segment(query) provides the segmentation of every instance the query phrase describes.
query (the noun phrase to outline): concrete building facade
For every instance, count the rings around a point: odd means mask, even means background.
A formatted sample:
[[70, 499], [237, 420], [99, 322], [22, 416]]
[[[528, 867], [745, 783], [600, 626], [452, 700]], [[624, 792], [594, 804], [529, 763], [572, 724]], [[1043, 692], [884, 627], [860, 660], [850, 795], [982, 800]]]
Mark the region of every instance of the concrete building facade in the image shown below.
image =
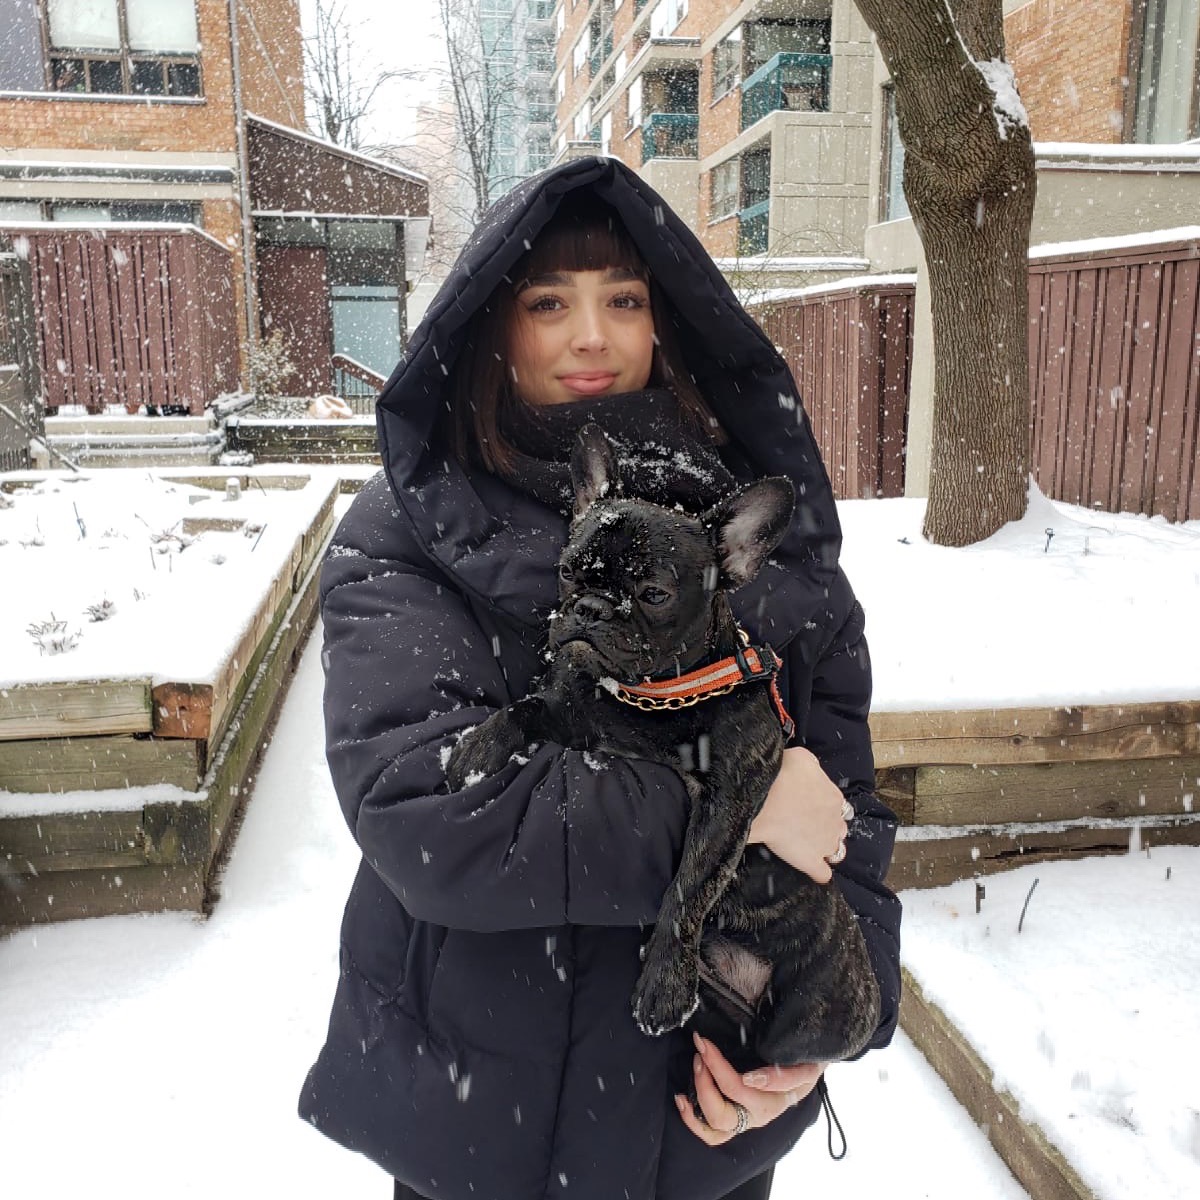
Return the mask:
[[873, 51], [870, 34], [851, 0], [558, 0], [555, 12], [557, 47], [555, 86], [558, 121], [555, 157], [598, 152], [617, 156], [640, 173], [691, 223], [707, 248], [720, 261], [770, 261], [781, 270], [814, 271], [817, 260], [859, 255], [868, 218]]

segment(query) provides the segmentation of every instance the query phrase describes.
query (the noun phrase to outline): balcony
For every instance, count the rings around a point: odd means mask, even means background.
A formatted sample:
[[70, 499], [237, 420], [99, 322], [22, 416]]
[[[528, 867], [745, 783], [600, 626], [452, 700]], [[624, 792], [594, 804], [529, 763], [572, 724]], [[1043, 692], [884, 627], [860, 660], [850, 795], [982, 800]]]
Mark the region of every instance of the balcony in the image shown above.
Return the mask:
[[738, 256], [753, 256], [765, 254], [768, 248], [769, 220], [770, 201], [768, 199], [742, 209], [738, 213]]
[[599, 75], [601, 66], [612, 55], [614, 44], [611, 29], [602, 39], [597, 41], [589, 57], [590, 74], [593, 79]]
[[829, 81], [832, 59], [831, 55], [782, 52], [775, 55], [742, 82], [741, 129], [746, 129], [773, 111], [827, 112], [829, 107]]
[[655, 158], [670, 158], [693, 159], [698, 158], [698, 115], [681, 113], [652, 113], [645, 118], [642, 130], [642, 163]]

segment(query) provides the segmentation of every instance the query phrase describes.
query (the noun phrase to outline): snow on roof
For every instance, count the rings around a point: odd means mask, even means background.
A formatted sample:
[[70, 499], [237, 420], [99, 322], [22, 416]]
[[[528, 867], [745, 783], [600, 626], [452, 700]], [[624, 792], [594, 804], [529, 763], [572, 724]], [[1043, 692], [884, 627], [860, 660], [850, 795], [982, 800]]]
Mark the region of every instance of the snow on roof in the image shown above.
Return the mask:
[[774, 257], [768, 256], [725, 257], [712, 260], [721, 271], [755, 271], [763, 273], [778, 271], [858, 270], [866, 270], [870, 264], [867, 258], [818, 256], [804, 257]]
[[90, 232], [102, 235], [111, 232], [170, 233], [192, 233], [211, 243], [226, 252], [232, 252], [230, 247], [198, 226], [186, 223], [143, 221], [10, 221], [0, 218], [0, 231], [7, 235], [34, 233], [42, 234], [53, 231]]
[[784, 300], [806, 298], [827, 293], [833, 293], [851, 288], [879, 287], [893, 285], [915, 285], [918, 275], [914, 272], [863, 276], [857, 275], [799, 288], [783, 288], [769, 289], [750, 297], [746, 302], [753, 305], [765, 304]]
[[1200, 242], [1200, 225], [1187, 226], [1111, 236], [1043, 244], [1031, 246], [1029, 253], [1031, 259], [1058, 257], [1074, 254], [1094, 253], [1130, 247], [1142, 247], [1186, 241]]
[[278, 123], [252, 113], [247, 113], [247, 121], [288, 137], [320, 148], [336, 155], [414, 182], [428, 186], [429, 178], [421, 173], [357, 151], [351, 150], [307, 132]]

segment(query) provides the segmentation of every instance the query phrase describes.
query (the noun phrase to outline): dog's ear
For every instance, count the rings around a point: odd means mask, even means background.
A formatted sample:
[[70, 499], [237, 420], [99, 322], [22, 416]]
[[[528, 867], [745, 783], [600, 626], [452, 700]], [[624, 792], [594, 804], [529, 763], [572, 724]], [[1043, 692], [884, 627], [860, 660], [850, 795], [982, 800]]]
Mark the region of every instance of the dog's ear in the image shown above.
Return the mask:
[[735, 590], [755, 577], [765, 560], [782, 538], [790, 523], [795, 503], [795, 489], [786, 477], [768, 477], [744, 488], [721, 501], [701, 518], [716, 547], [721, 574], [721, 586]]
[[570, 475], [575, 497], [573, 516], [576, 520], [597, 500], [614, 493], [617, 488], [617, 458], [614, 446], [599, 426], [589, 422], [581, 428], [577, 436], [570, 463]]

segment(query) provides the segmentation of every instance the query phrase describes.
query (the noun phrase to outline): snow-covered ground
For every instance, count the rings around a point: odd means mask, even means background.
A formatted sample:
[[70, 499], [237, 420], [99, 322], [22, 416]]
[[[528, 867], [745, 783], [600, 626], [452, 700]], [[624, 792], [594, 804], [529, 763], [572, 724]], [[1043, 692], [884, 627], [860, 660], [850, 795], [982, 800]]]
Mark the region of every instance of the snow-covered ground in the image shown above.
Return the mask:
[[[181, 915], [100, 919], [23, 931], [0, 943], [0, 1175], [5, 1196], [50, 1200], [85, 1195], [100, 1200], [176, 1200], [218, 1196], [246, 1200], [279, 1195], [294, 1200], [390, 1196], [389, 1183], [375, 1167], [329, 1143], [294, 1115], [301, 1081], [321, 1042], [336, 974], [337, 929], [357, 857], [328, 783], [320, 726], [321, 667], [315, 638], [303, 656], [222, 885], [220, 901], [208, 922]], [[1021, 1200], [1025, 1195], [922, 1057], [900, 1036], [892, 1048], [831, 1071], [830, 1088], [851, 1149], [841, 1164], [828, 1160], [823, 1126], [817, 1126], [779, 1170], [778, 1200], [806, 1200], [827, 1186], [852, 1196], [891, 1194], [899, 1200]]]
[[[292, 1115], [302, 1077], [321, 1040], [336, 971], [337, 924], [356, 858], [332, 796], [322, 752], [316, 643], [308, 647], [274, 737], [210, 921], [178, 916], [109, 919], [23, 931], [0, 943], [0, 1175], [6, 1196], [117, 1198], [386, 1196], [387, 1184], [377, 1170], [327, 1143]], [[1200, 849], [1172, 848], [1080, 863], [1046, 864], [987, 879], [987, 896], [977, 917], [972, 884], [906, 895], [905, 959], [927, 990], [963, 1027], [1026, 1112], [1053, 1134], [1102, 1200], [1200, 1195], [1200, 1032], [1191, 1014], [1200, 977]], [[948, 552], [919, 542], [920, 506], [906, 501], [843, 504], [847, 567], [868, 611], [881, 704], [893, 708], [1092, 700], [1200, 698], [1200, 669], [1193, 615], [1200, 610], [1200, 522], [1184, 526], [1065, 509], [1036, 497], [1029, 516], [977, 548]], [[830, 1088], [851, 1147], [845, 1162], [830, 1162], [820, 1126], [780, 1165], [776, 1200], [802, 1200], [828, 1190], [909, 1200], [1018, 1200], [1024, 1193], [908, 1040], [899, 1036], [891, 1049], [830, 1070]], [[1018, 935], [1019, 912], [1034, 877], [1040, 880]]]
[[[144, 469], [90, 471], [77, 476], [53, 473], [31, 485], [0, 493], [0, 578], [21, 580], [21, 587], [6, 589], [0, 603], [0, 686], [55, 681], [149, 678], [154, 682], [212, 682], [254, 618], [257, 605], [288, 564], [298, 538], [316, 516], [334, 483], [327, 473], [299, 490], [238, 488], [234, 494], [193, 486]], [[196, 614], [213, 614], [212, 619], [196, 620]]]

